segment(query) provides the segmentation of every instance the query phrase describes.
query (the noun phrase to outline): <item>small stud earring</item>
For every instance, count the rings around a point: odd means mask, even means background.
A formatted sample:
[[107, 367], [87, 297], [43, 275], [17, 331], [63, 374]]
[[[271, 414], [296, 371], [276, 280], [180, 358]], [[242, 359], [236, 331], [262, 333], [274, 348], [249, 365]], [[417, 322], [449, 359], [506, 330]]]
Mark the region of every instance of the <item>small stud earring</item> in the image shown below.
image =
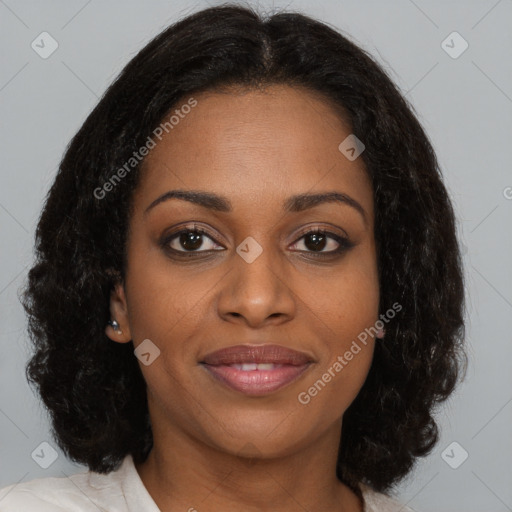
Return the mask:
[[122, 333], [119, 323], [114, 319], [115, 320], [111, 320], [108, 322], [112, 327], [118, 334]]
[[382, 328], [378, 330], [377, 335], [378, 338], [384, 338], [385, 332], [386, 331]]

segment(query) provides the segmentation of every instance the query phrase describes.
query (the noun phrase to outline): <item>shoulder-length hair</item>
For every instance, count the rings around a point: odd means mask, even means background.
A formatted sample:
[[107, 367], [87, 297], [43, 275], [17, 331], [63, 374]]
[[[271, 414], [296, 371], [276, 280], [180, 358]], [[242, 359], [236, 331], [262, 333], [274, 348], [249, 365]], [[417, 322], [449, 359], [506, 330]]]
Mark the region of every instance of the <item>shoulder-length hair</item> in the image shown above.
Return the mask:
[[29, 383], [35, 386], [51, 416], [53, 437], [69, 459], [104, 474], [116, 469], [129, 452], [137, 463], [145, 460], [153, 445], [146, 395], [146, 385], [131, 344], [113, 343], [103, 331], [109, 318], [109, 296], [115, 282], [123, 282], [126, 266], [126, 233], [141, 164], [133, 165], [108, 193], [98, 192], [146, 142], [160, 124], [182, 100], [202, 91], [213, 91], [229, 86], [254, 88], [277, 83], [304, 87], [328, 100], [366, 147], [361, 156], [373, 186], [381, 314], [398, 302], [403, 308], [386, 326], [386, 339], [376, 344], [372, 365], [361, 391], [344, 414], [337, 468], [337, 477], [355, 489], [360, 482], [384, 492], [411, 471], [416, 457], [427, 455], [438, 440], [438, 428], [433, 416], [436, 406], [450, 395], [468, 361], [463, 349], [464, 285], [454, 212], [432, 147], [412, 109], [389, 77], [370, 55], [333, 28], [299, 13], [280, 12], [264, 18], [250, 8], [227, 4], [202, 10], [174, 23], [149, 42], [123, 69], [68, 145], [46, 200], [36, 230], [36, 258], [22, 296], [34, 351], [25, 369]]

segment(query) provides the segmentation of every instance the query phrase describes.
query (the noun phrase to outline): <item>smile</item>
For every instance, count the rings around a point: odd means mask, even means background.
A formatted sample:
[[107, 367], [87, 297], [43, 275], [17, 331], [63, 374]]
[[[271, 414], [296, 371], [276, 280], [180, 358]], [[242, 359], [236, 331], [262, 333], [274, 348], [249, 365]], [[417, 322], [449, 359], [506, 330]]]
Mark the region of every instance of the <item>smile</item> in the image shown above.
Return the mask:
[[311, 363], [298, 365], [263, 363], [251, 363], [224, 365], [211, 365], [203, 363], [202, 365], [208, 372], [214, 378], [228, 387], [244, 394], [254, 396], [259, 396], [268, 394], [284, 387], [296, 380], [308, 369]]

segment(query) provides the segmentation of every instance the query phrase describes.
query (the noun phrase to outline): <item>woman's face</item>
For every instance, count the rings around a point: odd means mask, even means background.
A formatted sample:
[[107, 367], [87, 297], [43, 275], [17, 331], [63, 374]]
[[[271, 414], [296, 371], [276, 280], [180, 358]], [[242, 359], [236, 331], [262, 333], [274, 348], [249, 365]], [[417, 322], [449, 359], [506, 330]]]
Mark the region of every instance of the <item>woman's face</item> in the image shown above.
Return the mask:
[[[111, 314], [121, 324], [121, 335], [108, 326], [106, 333], [117, 342], [132, 342], [144, 355], [139, 363], [147, 384], [149, 408], [155, 439], [167, 435], [191, 437], [230, 454], [240, 454], [249, 443], [258, 453], [282, 457], [319, 439], [330, 430], [339, 437], [342, 415], [357, 395], [369, 371], [374, 347], [372, 336], [363, 345], [356, 337], [378, 320], [379, 289], [373, 226], [374, 219], [372, 187], [360, 157], [350, 161], [337, 147], [352, 133], [327, 103], [307, 90], [275, 85], [262, 92], [194, 95], [195, 107], [180, 110], [179, 120], [149, 152], [135, 197], [127, 245], [128, 263], [124, 286], [119, 285], [111, 298]], [[259, 345], [276, 344], [302, 352], [312, 361], [295, 380], [271, 392], [245, 392], [226, 385], [202, 365], [206, 355], [223, 348], [246, 344]], [[184, 191], [199, 191], [222, 197], [231, 208], [209, 207], [173, 197], [148, 208], [158, 197], [177, 189]], [[286, 208], [293, 196], [335, 192], [352, 198], [362, 209], [343, 201], [295, 201], [295, 208]], [[324, 238], [306, 233], [314, 229], [329, 232]], [[350, 248], [334, 237], [349, 238]], [[171, 236], [188, 227], [190, 234]], [[194, 233], [197, 228], [204, 229], [207, 235]], [[360, 350], [353, 349], [355, 339]]]

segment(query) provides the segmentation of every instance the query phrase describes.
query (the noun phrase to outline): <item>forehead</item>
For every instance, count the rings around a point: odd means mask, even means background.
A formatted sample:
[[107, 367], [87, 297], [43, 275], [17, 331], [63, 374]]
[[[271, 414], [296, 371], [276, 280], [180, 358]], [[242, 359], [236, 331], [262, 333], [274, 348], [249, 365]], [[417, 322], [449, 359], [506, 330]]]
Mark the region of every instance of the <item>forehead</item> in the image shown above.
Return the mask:
[[357, 197], [369, 213], [373, 214], [373, 198], [370, 181], [361, 158], [351, 161], [342, 154], [337, 146], [352, 133], [350, 125], [335, 106], [320, 95], [303, 88], [284, 85], [272, 85], [263, 90], [232, 89], [191, 95], [196, 104], [191, 108], [180, 108], [190, 103], [190, 97], [184, 97], [162, 121], [168, 121], [172, 114], [173, 119], [144, 161], [136, 202], [142, 207], [159, 195], [170, 189], [205, 189], [232, 198], [232, 203], [243, 202], [270, 203], [274, 200], [281, 202], [286, 196], [312, 191], [337, 190]]

